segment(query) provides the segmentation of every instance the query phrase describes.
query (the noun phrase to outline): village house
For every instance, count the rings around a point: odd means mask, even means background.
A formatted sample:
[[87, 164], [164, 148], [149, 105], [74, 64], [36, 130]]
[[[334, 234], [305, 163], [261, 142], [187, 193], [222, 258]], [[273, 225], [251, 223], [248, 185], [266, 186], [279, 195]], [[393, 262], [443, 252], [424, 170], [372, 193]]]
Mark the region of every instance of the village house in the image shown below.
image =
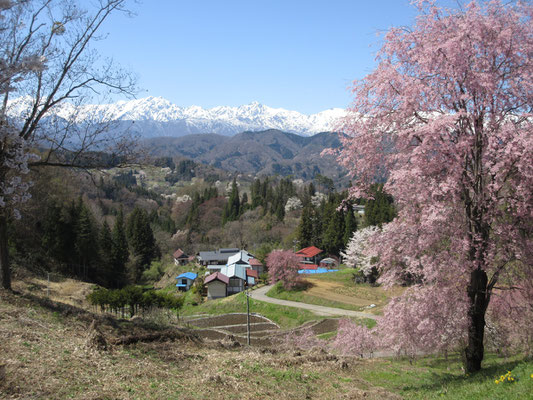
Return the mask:
[[198, 253], [197, 259], [200, 264], [209, 268], [209, 266], [216, 267], [212, 269], [221, 268], [216, 266], [222, 266], [226, 265], [230, 256], [240, 251], [240, 249], [236, 248], [223, 248], [213, 251], [202, 251]]
[[257, 259], [255, 258], [251, 258], [249, 261], [250, 267], [251, 265], [252, 270], [257, 271], [258, 275], [263, 273], [264, 269], [264, 267], [262, 263]]
[[314, 246], [310, 246], [300, 250], [294, 254], [300, 259], [299, 264], [305, 264], [305, 268], [310, 269], [314, 268], [306, 268], [312, 266], [317, 267], [320, 256], [320, 254], [324, 251]]
[[216, 272], [205, 278], [204, 283], [207, 288], [207, 299], [213, 299], [222, 298], [227, 296], [227, 289], [229, 282], [229, 278], [219, 272]]
[[179, 282], [175, 286], [181, 291], [188, 291], [193, 284], [197, 277], [197, 274], [192, 272], [185, 272], [180, 275], [176, 278]]
[[187, 264], [194, 261], [195, 257], [194, 256], [190, 256], [183, 252], [183, 250], [179, 249], [173, 253], [173, 257], [175, 265], [178, 266], [186, 265]]

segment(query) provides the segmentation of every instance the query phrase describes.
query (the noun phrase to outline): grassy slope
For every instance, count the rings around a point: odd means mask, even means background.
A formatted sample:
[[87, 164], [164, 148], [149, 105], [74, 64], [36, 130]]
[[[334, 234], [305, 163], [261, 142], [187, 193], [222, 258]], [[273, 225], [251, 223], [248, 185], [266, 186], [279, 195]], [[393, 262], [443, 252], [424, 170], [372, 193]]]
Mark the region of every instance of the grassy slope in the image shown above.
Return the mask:
[[351, 304], [344, 303], [310, 295], [306, 293], [305, 288], [300, 288], [292, 290], [285, 290], [279, 282], [267, 292], [267, 296], [279, 299], [299, 302], [343, 309], [361, 311], [361, 307]]
[[[218, 345], [195, 344], [188, 342], [157, 342], [115, 347], [107, 352], [85, 348], [87, 328], [92, 318], [89, 313], [55, 310], [27, 299], [0, 291], [0, 362], [0, 370], [5, 371], [5, 379], [0, 380], [0, 398], [113, 399], [257, 399], [261, 398], [294, 399], [431, 399], [435, 398], [464, 399], [531, 399], [533, 391], [533, 363], [514, 358], [507, 360], [489, 357], [482, 372], [473, 376], [465, 376], [461, 373], [459, 360], [452, 360], [448, 365], [442, 359], [433, 357], [412, 362], [405, 360], [369, 360], [339, 359], [316, 352], [273, 351], [267, 352], [252, 348], [223, 349]], [[101, 320], [100, 328], [107, 337], [129, 334], [135, 326], [127, 322]], [[515, 384], [495, 385], [494, 380], [509, 370], [518, 379]]]

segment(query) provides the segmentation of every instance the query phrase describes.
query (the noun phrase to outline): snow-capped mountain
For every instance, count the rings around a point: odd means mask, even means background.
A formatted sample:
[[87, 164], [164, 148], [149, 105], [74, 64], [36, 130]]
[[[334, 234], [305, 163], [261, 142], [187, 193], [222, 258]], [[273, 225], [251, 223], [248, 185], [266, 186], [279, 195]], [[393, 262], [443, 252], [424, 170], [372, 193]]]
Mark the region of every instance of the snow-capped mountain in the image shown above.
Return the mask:
[[[143, 137], [172, 136], [176, 137], [196, 133], [214, 133], [230, 136], [245, 131], [263, 131], [269, 129], [276, 129], [305, 136], [311, 136], [317, 133], [334, 130], [336, 121], [344, 115], [345, 111], [338, 108], [329, 109], [316, 114], [308, 115], [279, 108], [273, 108], [254, 102], [238, 107], [221, 106], [208, 109], [204, 109], [198, 106], [180, 107], [160, 97], [148, 97], [129, 101], [120, 101], [114, 104], [86, 105], [77, 110], [76, 119], [80, 123], [87, 120], [96, 121], [119, 121], [121, 125], [126, 124]], [[28, 103], [27, 98], [20, 98], [12, 101], [9, 114], [14, 117], [23, 115]], [[56, 111], [57, 115], [66, 119], [74, 114], [74, 106], [66, 104]]]

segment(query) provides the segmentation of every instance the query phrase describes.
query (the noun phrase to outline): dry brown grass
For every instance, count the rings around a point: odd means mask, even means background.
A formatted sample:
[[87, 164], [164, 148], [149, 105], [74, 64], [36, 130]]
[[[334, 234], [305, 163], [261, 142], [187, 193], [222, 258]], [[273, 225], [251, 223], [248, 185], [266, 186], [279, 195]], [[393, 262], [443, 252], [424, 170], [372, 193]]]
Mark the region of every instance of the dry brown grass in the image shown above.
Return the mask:
[[352, 285], [348, 286], [342, 283], [308, 276], [306, 279], [310, 284], [308, 289], [303, 293], [313, 296], [329, 300], [361, 307], [367, 307], [374, 303], [374, 308], [368, 309], [368, 312], [375, 313], [381, 313], [384, 307], [388, 302], [390, 298], [398, 296], [402, 294], [405, 288], [399, 286], [388, 289], [381, 287], [374, 287], [362, 285]]
[[36, 298], [0, 292], [0, 365], [5, 365], [5, 380], [0, 385], [0, 398], [11, 399], [265, 399], [394, 399], [399, 398], [358, 378], [358, 372], [374, 361], [358, 361], [318, 352], [281, 352], [274, 348], [251, 347], [241, 346], [229, 349], [219, 341], [189, 341], [187, 335], [179, 335], [168, 341], [139, 342], [128, 346], [110, 345], [104, 350], [88, 345], [94, 338], [94, 328], [88, 329], [93, 319], [109, 345], [116, 337], [159, 332], [139, 322], [119, 321], [67, 306], [63, 306]]

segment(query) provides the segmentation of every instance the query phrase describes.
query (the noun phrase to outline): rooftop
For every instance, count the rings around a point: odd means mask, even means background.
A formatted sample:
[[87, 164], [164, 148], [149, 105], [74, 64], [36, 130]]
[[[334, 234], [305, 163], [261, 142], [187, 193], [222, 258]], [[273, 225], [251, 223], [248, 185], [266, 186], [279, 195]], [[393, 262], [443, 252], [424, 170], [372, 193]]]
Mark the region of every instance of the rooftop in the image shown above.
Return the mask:
[[212, 274], [205, 278], [204, 283], [205, 284], [206, 284], [215, 280], [218, 280], [226, 284], [229, 284], [229, 277], [219, 272], [216, 272]]
[[300, 257], [313, 257], [323, 252], [324, 251], [314, 246], [310, 246], [300, 250], [297, 252], [295, 254]]
[[195, 280], [197, 278], [197, 274], [192, 272], [186, 272], [181, 274], [175, 279], [187, 278], [185, 279]]

